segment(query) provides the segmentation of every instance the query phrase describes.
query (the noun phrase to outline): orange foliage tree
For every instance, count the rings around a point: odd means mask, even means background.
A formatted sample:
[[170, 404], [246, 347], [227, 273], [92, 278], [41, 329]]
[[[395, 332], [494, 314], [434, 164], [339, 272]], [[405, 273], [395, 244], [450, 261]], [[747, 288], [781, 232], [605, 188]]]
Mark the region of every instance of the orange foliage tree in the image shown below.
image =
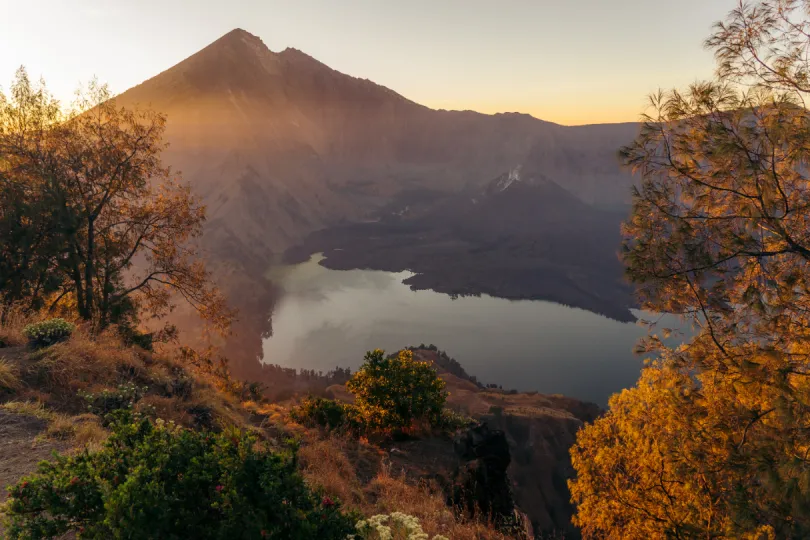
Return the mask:
[[779, 0], [739, 5], [706, 42], [718, 59], [717, 80], [694, 85], [686, 91], [662, 92], [651, 97], [652, 114], [647, 115], [636, 142], [621, 151], [626, 164], [641, 176], [640, 186], [634, 190], [632, 215], [624, 227], [623, 257], [644, 309], [681, 314], [698, 329], [692, 342], [668, 351], [654, 335], [644, 343], [648, 350], [660, 351], [660, 358], [644, 370], [637, 386], [613, 397], [606, 415], [581, 431], [571, 454], [578, 477], [569, 484], [578, 510], [574, 519], [587, 537], [642, 538], [805, 538], [810, 536], [810, 285], [810, 120], [804, 101], [810, 86], [810, 0]]
[[212, 286], [192, 241], [200, 235], [206, 210], [177, 175], [161, 162], [166, 118], [156, 112], [120, 109], [105, 87], [93, 82], [78, 98], [73, 110], [64, 113], [43, 85], [33, 86], [21, 67], [8, 97], [0, 93], [0, 204], [0, 229], [9, 235], [0, 245], [7, 264], [0, 266], [0, 283], [14, 284], [5, 293], [5, 302], [24, 300], [32, 307], [54, 307], [69, 300], [81, 318], [94, 321], [101, 329], [111, 323], [131, 323], [136, 311], [159, 317], [172, 308], [172, 298], [178, 294], [218, 327], [225, 328], [231, 316], [216, 288]]

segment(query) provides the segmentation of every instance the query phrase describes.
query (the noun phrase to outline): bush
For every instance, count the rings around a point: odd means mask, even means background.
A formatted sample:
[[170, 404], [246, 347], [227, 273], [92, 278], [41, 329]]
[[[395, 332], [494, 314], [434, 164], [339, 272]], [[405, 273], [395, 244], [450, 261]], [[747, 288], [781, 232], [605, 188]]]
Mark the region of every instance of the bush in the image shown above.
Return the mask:
[[503, 407], [494, 405], [489, 408], [489, 414], [491, 414], [495, 416], [495, 418], [501, 418], [503, 415], [504, 410]]
[[445, 383], [438, 377], [436, 372], [429, 363], [414, 361], [411, 350], [400, 351], [396, 356], [385, 358], [383, 350], [377, 349], [366, 354], [364, 363], [359, 370], [347, 384], [348, 389], [356, 396], [356, 405], [364, 423], [372, 430], [399, 430], [408, 428], [416, 421], [425, 421], [434, 426], [439, 425], [444, 404], [446, 400]]
[[333, 400], [317, 397], [308, 397], [299, 406], [292, 409], [290, 415], [293, 420], [309, 427], [321, 427], [331, 430], [344, 430], [358, 433], [362, 431], [362, 423], [356, 406]]
[[356, 516], [342, 514], [339, 504], [310, 490], [296, 471], [294, 455], [264, 450], [254, 436], [234, 430], [219, 434], [187, 430], [159, 421], [153, 423], [128, 411], [118, 411], [110, 437], [99, 451], [56, 457], [55, 461], [40, 463], [38, 472], [10, 488], [6, 510], [8, 538], [49, 538], [73, 531], [82, 539], [212, 538], [343, 539], [353, 531]]
[[114, 411], [125, 409], [132, 409], [137, 402], [144, 396], [148, 388], [146, 387], [139, 387], [132, 382], [119, 385], [115, 390], [105, 389], [98, 393], [83, 393], [79, 395], [88, 402], [88, 411], [104, 418]]
[[74, 325], [60, 318], [55, 318], [37, 323], [26, 325], [23, 330], [23, 334], [28, 338], [30, 344], [34, 346], [41, 347], [48, 346], [68, 338], [72, 334], [75, 329]]
[[477, 423], [474, 419], [461, 413], [448, 409], [443, 409], [440, 416], [437, 426], [443, 429], [451, 431], [468, 427]]
[[[356, 526], [357, 534], [348, 536], [349, 540], [428, 540], [429, 536], [423, 531], [419, 521], [416, 517], [399, 512], [394, 512], [389, 515], [383, 514], [373, 516], [366, 520], [357, 521]], [[448, 540], [445, 536], [437, 535], [431, 540]]]

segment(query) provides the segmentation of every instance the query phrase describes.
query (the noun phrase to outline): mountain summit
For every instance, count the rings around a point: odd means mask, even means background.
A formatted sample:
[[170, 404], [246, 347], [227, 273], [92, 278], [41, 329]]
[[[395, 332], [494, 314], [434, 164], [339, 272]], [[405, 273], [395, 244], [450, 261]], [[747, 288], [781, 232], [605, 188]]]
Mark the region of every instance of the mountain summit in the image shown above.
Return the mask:
[[633, 140], [637, 124], [565, 127], [520, 114], [485, 115], [470, 111], [431, 110], [368, 80], [345, 75], [294, 48], [272, 53], [258, 37], [237, 28], [169, 69], [118, 96], [120, 104], [148, 106], [168, 115], [166, 161], [180, 171], [207, 205], [209, 215], [203, 240], [214, 268], [233, 298], [250, 298], [264, 282], [263, 271], [287, 249], [302, 242], [310, 233], [344, 223], [362, 222], [413, 194], [481, 193], [493, 179], [506, 175], [519, 163], [536, 178], [549, 178], [560, 191], [546, 188], [543, 206], [553, 209], [555, 193], [579, 200], [580, 207], [567, 201], [564, 208], [624, 205], [629, 199], [630, 176], [619, 169], [615, 157], [616, 148]]

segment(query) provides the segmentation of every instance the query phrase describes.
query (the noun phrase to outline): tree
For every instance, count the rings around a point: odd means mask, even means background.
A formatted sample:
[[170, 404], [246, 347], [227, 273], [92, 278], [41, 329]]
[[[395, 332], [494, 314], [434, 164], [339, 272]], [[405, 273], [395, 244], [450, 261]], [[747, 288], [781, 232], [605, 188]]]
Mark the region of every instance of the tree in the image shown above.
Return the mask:
[[21, 67], [9, 98], [0, 92], [0, 256], [0, 300], [4, 306], [22, 302], [27, 309], [42, 308], [43, 298], [59, 289], [62, 283], [62, 275], [56, 271], [59, 237], [56, 230], [58, 221], [55, 205], [46, 200], [40, 179], [48, 163], [41, 162], [35, 171], [33, 160], [17, 160], [8, 150], [15, 147], [18, 154], [33, 155], [37, 150], [37, 142], [42, 140], [45, 134], [62, 120], [59, 104], [42, 88], [33, 88], [25, 72]]
[[435, 370], [429, 363], [414, 361], [412, 351], [406, 349], [393, 356], [385, 357], [384, 351], [376, 349], [365, 354], [364, 363], [347, 384], [347, 388], [355, 395], [355, 403], [364, 422], [371, 429], [393, 429], [398, 430], [410, 427], [414, 421], [424, 421], [434, 426], [439, 423], [446, 398], [445, 382], [438, 377]]
[[162, 164], [160, 154], [166, 145], [163, 139], [166, 117], [152, 111], [133, 111], [118, 107], [106, 88], [94, 82], [79, 96], [73, 110], [63, 113], [43, 85], [34, 88], [23, 69], [19, 70], [9, 97], [0, 95], [0, 193], [3, 197], [3, 208], [0, 212], [0, 230], [12, 232], [1, 248], [11, 255], [9, 268], [1, 268], [0, 282], [20, 283], [8, 291], [6, 301], [25, 299], [33, 306], [46, 303], [52, 308], [69, 297], [75, 304], [79, 316], [102, 327], [114, 322], [124, 322], [138, 309], [154, 316], [164, 315], [172, 306], [172, 295], [179, 295], [220, 328], [227, 326], [230, 316], [218, 291], [212, 286], [192, 241], [200, 236], [206, 210], [172, 170]]
[[578, 508], [575, 520], [589, 537], [762, 538], [802, 538], [810, 535], [810, 396], [808, 361], [810, 350], [810, 170], [810, 118], [804, 104], [810, 72], [810, 21], [802, 20], [810, 10], [809, 1], [779, 0], [739, 5], [706, 41], [718, 59], [717, 80], [693, 85], [686, 91], [661, 92], [651, 97], [652, 113], [646, 116], [637, 140], [621, 152], [625, 163], [641, 176], [640, 186], [634, 190], [632, 215], [624, 227], [623, 257], [644, 309], [681, 314], [698, 329], [692, 342], [676, 350], [667, 350], [654, 335], [645, 344], [647, 351], [660, 351], [662, 358], [644, 370], [637, 386], [611, 399], [609, 413], [580, 432], [572, 456], [579, 477], [570, 484]]

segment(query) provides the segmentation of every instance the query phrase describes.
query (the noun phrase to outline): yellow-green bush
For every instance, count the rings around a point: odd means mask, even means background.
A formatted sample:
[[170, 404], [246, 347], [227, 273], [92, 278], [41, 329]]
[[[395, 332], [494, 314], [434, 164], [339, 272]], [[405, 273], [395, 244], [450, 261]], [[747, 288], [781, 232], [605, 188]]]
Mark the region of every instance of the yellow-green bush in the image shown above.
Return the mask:
[[75, 331], [75, 326], [61, 318], [53, 318], [37, 323], [26, 325], [23, 330], [23, 334], [27, 337], [30, 343], [35, 346], [48, 346], [68, 338]]

